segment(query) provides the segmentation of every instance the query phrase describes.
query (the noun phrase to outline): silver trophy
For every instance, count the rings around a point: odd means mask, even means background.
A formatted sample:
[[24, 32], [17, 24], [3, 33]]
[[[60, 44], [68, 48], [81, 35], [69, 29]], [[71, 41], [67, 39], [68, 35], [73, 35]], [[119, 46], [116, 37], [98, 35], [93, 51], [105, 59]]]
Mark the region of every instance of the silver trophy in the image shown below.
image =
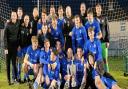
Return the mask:
[[71, 85], [72, 87], [76, 87], [76, 66], [77, 65], [73, 64], [73, 60], [72, 59], [72, 63], [70, 67], [71, 77], [72, 75], [72, 81]]

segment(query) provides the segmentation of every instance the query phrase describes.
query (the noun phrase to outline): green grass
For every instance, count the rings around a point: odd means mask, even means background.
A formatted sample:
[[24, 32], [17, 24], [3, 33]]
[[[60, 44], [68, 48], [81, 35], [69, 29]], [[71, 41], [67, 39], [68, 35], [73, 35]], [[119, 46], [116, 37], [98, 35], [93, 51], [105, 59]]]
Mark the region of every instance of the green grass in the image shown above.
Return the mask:
[[[112, 74], [117, 81], [119, 86], [123, 89], [128, 89], [128, 77], [125, 77], [123, 76], [124, 72], [124, 63], [123, 59], [119, 58], [121, 59], [117, 58], [109, 58], [110, 73]], [[0, 72], [0, 89], [28, 89], [30, 88], [26, 85], [28, 84], [19, 84], [8, 86], [6, 77], [6, 73], [5, 70], [2, 70], [2, 72]]]

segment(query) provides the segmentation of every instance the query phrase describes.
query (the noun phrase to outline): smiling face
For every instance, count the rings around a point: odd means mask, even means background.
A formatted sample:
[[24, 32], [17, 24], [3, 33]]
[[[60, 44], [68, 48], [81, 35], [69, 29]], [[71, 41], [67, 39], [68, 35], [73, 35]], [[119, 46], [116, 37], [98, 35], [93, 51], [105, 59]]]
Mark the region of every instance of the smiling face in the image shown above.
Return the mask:
[[18, 8], [17, 13], [18, 17], [22, 17], [23, 15], [23, 10], [19, 9]]
[[94, 65], [94, 58], [91, 54], [90, 56], [89, 54], [88, 59], [90, 65]]
[[101, 5], [97, 5], [95, 9], [96, 9], [96, 13], [99, 14], [101, 14], [102, 10]]
[[42, 25], [42, 30], [43, 34], [46, 34], [48, 30], [48, 29], [47, 25]]
[[75, 17], [74, 22], [75, 20], [75, 25], [76, 27], [80, 27], [80, 22], [81, 24], [80, 19], [80, 17]]
[[54, 6], [51, 6], [50, 9], [50, 14], [53, 15], [55, 14], [55, 10]]
[[94, 39], [94, 30], [88, 30], [88, 35], [90, 39]]
[[45, 49], [49, 49], [50, 47], [50, 41], [49, 40], [45, 40], [44, 43], [44, 45]]
[[72, 58], [73, 54], [73, 52], [71, 48], [68, 48], [67, 52], [67, 56], [70, 60]]
[[38, 10], [38, 8], [36, 6], [33, 10], [33, 17], [37, 17], [39, 15]]
[[67, 6], [66, 9], [66, 15], [67, 17], [71, 17], [72, 13], [71, 11], [71, 7], [69, 6]]
[[29, 23], [29, 16], [27, 15], [25, 15], [24, 19], [24, 23], [27, 24]]
[[56, 48], [57, 50], [61, 50], [62, 49], [61, 46], [61, 42], [60, 41], [56, 41]]
[[83, 54], [82, 48], [77, 48], [77, 54], [78, 58], [80, 58], [84, 55]]
[[82, 14], [85, 14], [86, 8], [85, 2], [84, 4], [83, 2], [80, 6], [80, 10]]
[[36, 50], [38, 47], [38, 40], [36, 36], [32, 36], [31, 41], [32, 42], [32, 46], [33, 50]]
[[62, 17], [63, 15], [63, 8], [59, 8], [61, 9], [58, 9], [58, 13], [59, 17]]
[[50, 57], [51, 61], [55, 62], [56, 58], [56, 56], [54, 52], [52, 50]]
[[17, 13], [16, 12], [12, 12], [11, 14], [11, 18], [12, 22], [14, 22], [15, 23], [17, 19]]
[[47, 18], [47, 17], [46, 13], [42, 12], [42, 20], [46, 20]]
[[87, 16], [88, 21], [91, 22], [93, 21], [93, 13], [88, 13]]

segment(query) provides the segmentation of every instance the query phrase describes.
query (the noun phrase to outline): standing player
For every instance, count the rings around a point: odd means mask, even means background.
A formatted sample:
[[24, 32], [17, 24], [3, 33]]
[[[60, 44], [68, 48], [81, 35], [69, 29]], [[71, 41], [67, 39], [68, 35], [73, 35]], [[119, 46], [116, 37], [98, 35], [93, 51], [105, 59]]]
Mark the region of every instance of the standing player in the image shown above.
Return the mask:
[[55, 44], [57, 40], [61, 40], [59, 41], [63, 44], [61, 45], [64, 46], [64, 37], [62, 33], [62, 29], [59, 29], [61, 28], [57, 25], [58, 21], [57, 23], [57, 17], [56, 17], [52, 18], [51, 28], [50, 26], [51, 31], [50, 32], [53, 40], [52, 43], [52, 47], [55, 47]]
[[22, 23], [24, 22], [23, 17], [23, 11], [22, 7], [18, 7], [17, 11], [18, 21], [19, 19], [21, 24]]
[[71, 32], [74, 26], [74, 24], [72, 14], [71, 8], [72, 7], [68, 6], [66, 8], [66, 15], [65, 20], [64, 27], [62, 31], [65, 39], [65, 50], [66, 52], [68, 48], [72, 48], [72, 44], [71, 40], [72, 42], [71, 36]]
[[75, 19], [75, 25], [73, 29], [72, 30], [72, 44], [73, 52], [76, 53], [76, 51], [77, 47], [81, 47], [83, 49], [85, 44], [87, 40], [87, 36], [85, 28], [82, 24], [82, 23], [79, 16], [77, 15], [76, 14], [74, 21]]
[[33, 70], [34, 74], [34, 80], [36, 78], [38, 73], [39, 65], [38, 66], [39, 62], [40, 50], [38, 47], [38, 40], [36, 36], [32, 36], [31, 40], [32, 44], [32, 45], [27, 48], [27, 51], [24, 58], [24, 66], [23, 66], [25, 74], [26, 74], [26, 78], [29, 79], [29, 76], [30, 70]]
[[63, 29], [65, 20], [64, 15], [64, 11], [62, 6], [59, 6], [58, 9], [58, 24], [61, 29]]
[[[101, 39], [102, 35], [100, 28], [100, 26], [97, 20], [95, 20], [93, 16], [93, 12], [92, 9], [88, 9], [87, 14], [87, 18], [88, 20], [85, 24], [85, 28], [88, 33], [88, 29], [91, 27], [95, 28], [94, 29], [94, 33], [95, 31], [94, 36], [96, 38]], [[89, 37], [88, 36], [88, 38], [89, 38]]]
[[42, 8], [42, 12], [41, 16], [42, 14], [41, 19], [40, 18], [37, 24], [38, 35], [42, 34], [41, 33], [41, 30], [43, 25], [46, 24], [48, 25], [47, 17], [46, 8]]
[[52, 22], [52, 18], [57, 17], [55, 10], [55, 9], [54, 5], [51, 5], [50, 8], [50, 12], [48, 13], [50, 13], [47, 18], [49, 24], [53, 23]]
[[17, 74], [19, 82], [21, 79], [20, 75], [21, 73], [21, 64], [23, 61], [23, 59], [26, 53], [27, 49], [27, 48], [31, 43], [30, 39], [31, 41], [30, 33], [31, 35], [30, 31], [31, 27], [30, 29], [29, 18], [29, 16], [27, 15], [24, 16], [24, 21], [21, 26], [20, 29], [20, 33], [19, 31], [20, 34], [19, 35], [20, 41], [19, 39], [20, 49], [18, 52], [18, 66], [17, 64], [18, 70], [18, 74]]
[[11, 14], [11, 18], [10, 22], [8, 22], [5, 28], [4, 37], [4, 43], [5, 49], [5, 53], [7, 56], [6, 60], [7, 72], [7, 78], [9, 85], [11, 85], [10, 72], [10, 63], [12, 63], [12, 67], [14, 72], [14, 79], [16, 82], [17, 78], [17, 72], [16, 63], [16, 59], [18, 44], [19, 28], [20, 24], [17, 20], [17, 13], [14, 11], [12, 11]]
[[33, 16], [31, 20], [32, 33], [32, 36], [37, 36], [37, 25], [39, 18], [38, 8], [36, 7], [34, 7], [33, 12]]
[[82, 23], [84, 26], [87, 21], [87, 16], [86, 7], [85, 3], [81, 3], [80, 6], [80, 17], [82, 21]]
[[108, 61], [108, 49], [109, 45], [110, 35], [109, 26], [107, 17], [103, 16], [102, 13], [102, 8], [100, 4], [97, 4], [95, 8], [96, 10], [96, 20], [99, 22], [102, 34], [101, 42], [102, 44], [101, 43], [102, 47], [102, 53], [103, 59], [105, 66], [105, 71], [108, 72], [109, 72]]
[[48, 27], [46, 23], [42, 25], [41, 32], [38, 36], [39, 44], [40, 49], [41, 48], [44, 47], [44, 43], [45, 39], [49, 39], [47, 40], [51, 41], [51, 35], [48, 31]]

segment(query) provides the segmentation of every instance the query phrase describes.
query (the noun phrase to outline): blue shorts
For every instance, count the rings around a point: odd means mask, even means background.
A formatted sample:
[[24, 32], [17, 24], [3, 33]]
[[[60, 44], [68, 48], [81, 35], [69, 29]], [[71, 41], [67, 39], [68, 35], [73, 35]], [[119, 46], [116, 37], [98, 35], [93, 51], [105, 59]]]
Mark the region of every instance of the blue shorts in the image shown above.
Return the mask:
[[112, 80], [111, 78], [101, 77], [101, 80], [105, 83], [108, 88], [112, 88], [112, 86], [116, 84], [116, 81]]
[[27, 48], [29, 47], [25, 47], [23, 48], [17, 52], [17, 56], [20, 58], [23, 58], [25, 55], [27, 51]]

